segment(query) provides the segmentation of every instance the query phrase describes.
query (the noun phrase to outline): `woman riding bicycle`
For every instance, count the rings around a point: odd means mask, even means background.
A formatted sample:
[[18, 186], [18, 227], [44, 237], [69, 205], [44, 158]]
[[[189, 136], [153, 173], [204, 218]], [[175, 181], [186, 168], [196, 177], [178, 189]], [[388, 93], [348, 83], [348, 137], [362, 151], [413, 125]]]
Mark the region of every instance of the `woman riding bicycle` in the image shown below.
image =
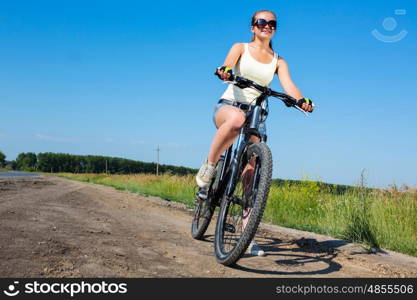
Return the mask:
[[[222, 66], [216, 72], [220, 79], [227, 81], [231, 74], [233, 68], [235, 74], [254, 81], [263, 86], [269, 86], [275, 73], [278, 75], [281, 85], [287, 94], [298, 100], [302, 109], [308, 112], [313, 112], [313, 107], [311, 101], [305, 99], [291, 79], [287, 63], [273, 51], [271, 40], [277, 28], [276, 14], [269, 10], [259, 10], [252, 16], [251, 27], [253, 37], [251, 43], [237, 43], [232, 46]], [[241, 89], [234, 85], [230, 84], [215, 107], [214, 120], [217, 130], [212, 142], [207, 159], [201, 167], [196, 177], [197, 185], [203, 189], [208, 188], [215, 174], [215, 166], [221, 154], [233, 144], [246, 120], [246, 115], [243, 108], [254, 103], [251, 102], [258, 97], [260, 93], [253, 89]], [[263, 254], [262, 250], [253, 242], [250, 248], [259, 255]], [[260, 129], [261, 135], [266, 136], [265, 124], [261, 124]], [[260, 142], [259, 137], [253, 135], [250, 142]]]

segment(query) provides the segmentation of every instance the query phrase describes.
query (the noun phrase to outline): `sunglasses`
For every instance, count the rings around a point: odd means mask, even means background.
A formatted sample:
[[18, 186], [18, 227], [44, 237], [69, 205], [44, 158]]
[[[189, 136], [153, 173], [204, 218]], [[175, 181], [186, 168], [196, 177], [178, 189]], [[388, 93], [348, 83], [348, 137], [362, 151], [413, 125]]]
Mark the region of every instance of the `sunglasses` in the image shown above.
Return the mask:
[[253, 26], [255, 26], [261, 29], [265, 28], [268, 24], [271, 29], [276, 29], [277, 23], [277, 21], [275, 20], [266, 21], [265, 19], [257, 19], [253, 24]]

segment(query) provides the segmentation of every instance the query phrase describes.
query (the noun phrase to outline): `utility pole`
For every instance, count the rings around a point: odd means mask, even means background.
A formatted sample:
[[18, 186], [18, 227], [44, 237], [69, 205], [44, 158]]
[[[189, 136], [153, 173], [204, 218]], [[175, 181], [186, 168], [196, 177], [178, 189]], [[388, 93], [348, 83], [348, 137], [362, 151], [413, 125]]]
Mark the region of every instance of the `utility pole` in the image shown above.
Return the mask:
[[105, 172], [107, 175], [108, 171], [108, 167], [107, 158], [105, 162], [106, 163], [105, 166]]
[[159, 173], [159, 155], [160, 151], [159, 144], [157, 150], [156, 148], [157, 154], [157, 163], [156, 174], [158, 177]]

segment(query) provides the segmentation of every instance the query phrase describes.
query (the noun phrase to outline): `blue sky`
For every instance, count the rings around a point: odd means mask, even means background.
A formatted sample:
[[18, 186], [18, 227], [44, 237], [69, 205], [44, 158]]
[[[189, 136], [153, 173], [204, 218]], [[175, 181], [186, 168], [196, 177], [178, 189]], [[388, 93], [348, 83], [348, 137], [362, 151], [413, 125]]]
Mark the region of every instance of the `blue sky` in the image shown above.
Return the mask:
[[[263, 3], [248, 1], [0, 1], [0, 150], [13, 160], [20, 152], [58, 152], [115, 156], [144, 161], [155, 161], [158, 143], [162, 163], [198, 168], [207, 154], [215, 130], [212, 120], [213, 108], [226, 86], [212, 75], [214, 68], [222, 63], [231, 45], [236, 42], [248, 42], [251, 37], [249, 22], [253, 11], [264, 8], [276, 11], [279, 22], [278, 31], [273, 40], [275, 50], [288, 61], [293, 79], [304, 95], [316, 101], [318, 110], [308, 118], [271, 99], [267, 129], [274, 160], [274, 178], [300, 179], [304, 176], [333, 183], [355, 184], [364, 168], [369, 185], [383, 187], [393, 183], [417, 186], [417, 125], [415, 118], [417, 109], [417, 3], [412, 1], [272, 1]], [[395, 43], [382, 42], [371, 34], [374, 29], [389, 37], [395, 36], [406, 30], [406, 36]], [[274, 79], [271, 88], [281, 90], [278, 80]]]

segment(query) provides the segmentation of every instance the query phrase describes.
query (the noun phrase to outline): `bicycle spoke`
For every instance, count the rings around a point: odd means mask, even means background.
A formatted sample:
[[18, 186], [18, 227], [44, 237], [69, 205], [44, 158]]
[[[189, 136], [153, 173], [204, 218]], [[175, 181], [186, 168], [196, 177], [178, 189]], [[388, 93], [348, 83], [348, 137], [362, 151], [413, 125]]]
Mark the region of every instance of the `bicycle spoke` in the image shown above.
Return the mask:
[[225, 231], [224, 238], [225, 251], [229, 252], [230, 251], [235, 247], [237, 243], [240, 238], [242, 231], [242, 217], [241, 213], [242, 209], [241, 209], [240, 205], [234, 204], [235, 203], [230, 203], [228, 214], [228, 216], [225, 223], [234, 227], [235, 232], [231, 232]]
[[214, 212], [214, 205], [212, 202], [210, 195], [207, 199], [202, 199], [197, 196], [193, 215], [193, 219], [191, 229], [192, 236], [197, 239], [201, 239], [206, 230], [207, 229], [211, 219]]

